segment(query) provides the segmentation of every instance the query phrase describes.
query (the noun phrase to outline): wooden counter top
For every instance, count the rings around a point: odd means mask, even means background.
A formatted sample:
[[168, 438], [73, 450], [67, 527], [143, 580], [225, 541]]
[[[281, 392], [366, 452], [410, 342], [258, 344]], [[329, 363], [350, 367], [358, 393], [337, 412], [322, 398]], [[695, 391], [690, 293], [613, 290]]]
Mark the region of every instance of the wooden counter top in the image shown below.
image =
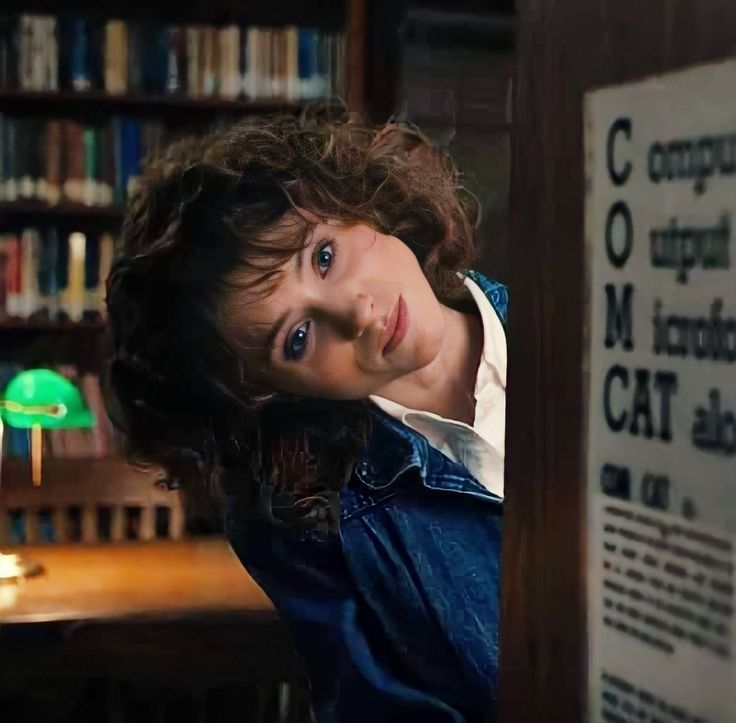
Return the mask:
[[44, 569], [42, 574], [19, 582], [0, 584], [0, 624], [72, 621], [132, 621], [138, 618], [177, 619], [198, 616], [208, 617], [254, 615], [275, 618], [276, 614], [269, 600], [244, 569], [225, 539], [165, 541], [95, 544], [51, 544], [4, 548], [3, 553], [16, 552], [41, 564]]

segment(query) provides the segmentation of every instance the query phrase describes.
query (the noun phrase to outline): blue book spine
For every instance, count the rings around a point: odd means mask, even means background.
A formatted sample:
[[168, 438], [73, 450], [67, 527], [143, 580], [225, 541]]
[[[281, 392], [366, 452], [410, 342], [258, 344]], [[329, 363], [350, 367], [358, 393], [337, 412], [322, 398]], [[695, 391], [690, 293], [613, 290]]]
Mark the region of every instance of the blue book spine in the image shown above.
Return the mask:
[[71, 24], [71, 55], [70, 59], [72, 88], [75, 90], [88, 90], [90, 87], [90, 79], [88, 39], [89, 26], [86, 20], [77, 17]]
[[44, 232], [41, 238], [41, 253], [37, 275], [38, 283], [38, 289], [49, 314], [51, 317], [53, 301], [57, 291], [57, 280], [56, 271], [58, 247], [58, 234], [55, 227], [51, 227]]
[[314, 34], [313, 30], [305, 28], [299, 28], [298, 33], [298, 59], [299, 79], [305, 81], [309, 80], [312, 76], [313, 72], [313, 43], [312, 38]]

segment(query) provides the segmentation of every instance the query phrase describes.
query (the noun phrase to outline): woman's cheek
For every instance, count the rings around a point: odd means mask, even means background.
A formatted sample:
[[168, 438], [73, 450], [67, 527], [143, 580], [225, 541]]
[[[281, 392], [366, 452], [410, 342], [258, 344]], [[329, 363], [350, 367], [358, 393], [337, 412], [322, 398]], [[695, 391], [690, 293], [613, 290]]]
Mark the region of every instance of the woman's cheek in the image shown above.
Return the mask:
[[353, 359], [337, 353], [333, 353], [320, 359], [313, 369], [311, 376], [313, 385], [323, 394], [338, 398], [350, 398], [355, 394], [362, 395], [365, 384], [364, 374], [355, 364]]

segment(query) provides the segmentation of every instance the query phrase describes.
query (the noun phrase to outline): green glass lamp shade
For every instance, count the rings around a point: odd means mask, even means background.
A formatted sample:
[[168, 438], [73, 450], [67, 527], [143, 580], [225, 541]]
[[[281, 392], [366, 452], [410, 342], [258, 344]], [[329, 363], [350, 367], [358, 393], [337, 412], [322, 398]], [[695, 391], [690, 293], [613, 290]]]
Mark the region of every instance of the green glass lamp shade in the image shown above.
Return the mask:
[[8, 425], [19, 428], [32, 428], [35, 424], [44, 429], [92, 428], [95, 422], [93, 413], [87, 407], [77, 387], [61, 375], [49, 369], [30, 369], [20, 373], [11, 380], [0, 400], [0, 414]]

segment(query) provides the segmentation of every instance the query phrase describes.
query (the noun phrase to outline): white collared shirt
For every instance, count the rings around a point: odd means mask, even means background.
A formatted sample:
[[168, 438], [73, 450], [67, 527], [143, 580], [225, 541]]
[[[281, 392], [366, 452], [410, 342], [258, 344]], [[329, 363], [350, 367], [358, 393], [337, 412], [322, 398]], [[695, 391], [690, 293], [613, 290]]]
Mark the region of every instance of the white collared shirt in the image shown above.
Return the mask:
[[474, 392], [476, 403], [473, 426], [426, 411], [412, 409], [377, 395], [370, 395], [369, 399], [384, 411], [424, 436], [430, 444], [455, 462], [462, 462], [474, 477], [490, 491], [502, 499], [504, 495], [505, 399], [507, 356], [505, 333], [497, 314], [482, 290], [471, 278], [466, 276], [463, 282], [471, 293], [481, 313], [484, 337], [482, 355], [478, 370]]

